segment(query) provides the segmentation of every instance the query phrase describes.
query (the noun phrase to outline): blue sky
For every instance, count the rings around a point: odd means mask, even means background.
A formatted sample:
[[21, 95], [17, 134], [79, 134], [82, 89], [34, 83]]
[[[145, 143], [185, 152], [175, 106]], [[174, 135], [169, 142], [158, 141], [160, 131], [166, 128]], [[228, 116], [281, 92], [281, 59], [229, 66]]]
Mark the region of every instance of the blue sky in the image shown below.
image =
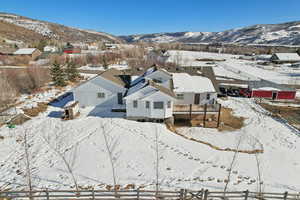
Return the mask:
[[46, 1], [36, 0], [1, 0], [0, 11], [14, 13], [29, 17], [58, 23], [70, 26], [106, 32], [117, 35], [124, 35], [142, 33], [172, 32], [183, 31], [219, 31], [256, 24], [275, 23], [300, 20], [300, 0], [50, 0]]

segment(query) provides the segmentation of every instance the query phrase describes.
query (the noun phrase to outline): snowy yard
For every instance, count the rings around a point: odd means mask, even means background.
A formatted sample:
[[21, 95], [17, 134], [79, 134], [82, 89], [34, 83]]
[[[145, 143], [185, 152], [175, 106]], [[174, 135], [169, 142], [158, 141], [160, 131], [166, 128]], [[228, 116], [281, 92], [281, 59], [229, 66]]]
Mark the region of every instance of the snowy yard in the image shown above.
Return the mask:
[[[104, 188], [108, 184], [113, 184], [111, 167], [105, 144], [104, 135], [108, 137], [108, 142], [115, 145], [113, 153], [116, 170], [117, 183], [123, 187], [129, 184], [151, 188], [155, 188], [156, 164], [156, 130], [158, 134], [159, 156], [159, 177], [162, 188], [180, 188], [199, 189], [204, 187], [210, 189], [223, 189], [231, 161], [234, 153], [218, 151], [210, 148], [209, 146], [188, 140], [169, 131], [163, 124], [141, 123], [118, 118], [104, 118], [97, 116], [88, 116], [91, 108], [84, 109], [79, 118], [69, 121], [63, 121], [59, 118], [51, 117], [50, 113], [62, 111], [59, 107], [49, 106], [48, 110], [37, 117], [14, 129], [4, 127], [0, 128], [0, 135], [5, 137], [0, 142], [0, 188], [23, 188], [25, 183], [24, 176], [25, 169], [24, 160], [24, 151], [22, 139], [26, 131], [30, 147], [29, 152], [36, 155], [31, 160], [34, 185], [38, 188], [48, 187], [53, 188], [69, 188], [73, 183], [72, 179], [65, 166], [64, 162], [55, 150], [65, 153], [65, 157], [71, 164], [76, 180], [80, 186], [95, 186], [95, 188]], [[207, 141], [217, 146], [235, 148], [241, 138], [239, 149], [264, 148], [264, 153], [258, 155], [261, 166], [264, 191], [300, 191], [299, 177], [300, 171], [300, 158], [296, 155], [300, 147], [300, 139], [295, 131], [266, 115], [265, 111], [248, 99], [238, 99], [230, 98], [221, 102], [223, 105], [232, 108], [236, 115], [246, 117], [245, 127], [238, 131], [230, 132], [218, 132], [214, 129], [194, 128], [180, 128], [180, 132], [192, 137]], [[251, 190], [256, 190], [258, 179], [256, 158], [254, 154], [239, 153], [233, 168], [233, 173], [228, 189]]]
[[[177, 51], [173, 50], [168, 52], [171, 57], [168, 57], [167, 62], [173, 62], [178, 63], [185, 66], [207, 66], [203, 65], [203, 61], [196, 61], [196, 59], [215, 59], [220, 60], [225, 59], [225, 61], [218, 61], [214, 62], [214, 71], [217, 76], [221, 76], [245, 80], [252, 80], [263, 79], [267, 80], [281, 84], [300, 84], [300, 69], [291, 68], [285, 65], [281, 65], [277, 67], [268, 66], [264, 66], [258, 65], [256, 61], [252, 61], [242, 60], [238, 59], [239, 55], [224, 54], [190, 51]], [[210, 62], [204, 62], [207, 63], [212, 63]]]

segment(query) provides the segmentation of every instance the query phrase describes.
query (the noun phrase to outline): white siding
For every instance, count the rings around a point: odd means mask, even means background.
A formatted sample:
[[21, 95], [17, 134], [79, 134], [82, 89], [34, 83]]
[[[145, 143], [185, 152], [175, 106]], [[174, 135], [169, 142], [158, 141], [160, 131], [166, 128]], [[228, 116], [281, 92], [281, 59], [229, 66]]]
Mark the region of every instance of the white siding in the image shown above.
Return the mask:
[[[136, 108], [133, 107], [133, 101], [136, 99], [132, 98], [126, 100], [126, 116], [129, 117], [153, 118], [158, 119], [162, 119], [172, 117], [173, 109], [173, 102], [172, 98], [160, 92], [156, 92], [156, 93], [145, 98], [141, 100], [138, 100], [138, 107]], [[163, 109], [154, 109], [153, 105], [154, 103], [155, 102], [161, 102], [165, 103]], [[146, 101], [150, 101], [150, 108], [146, 108]], [[167, 106], [168, 101], [171, 101], [171, 106], [169, 109]]]
[[[80, 107], [87, 106], [108, 106], [113, 107], [113, 106], [118, 104], [118, 93], [122, 93], [124, 95], [126, 89], [119, 86], [101, 77], [97, 77], [85, 83], [74, 89], [73, 93], [74, 95], [74, 100], [79, 102]], [[105, 94], [105, 98], [98, 98], [98, 93], [103, 93]]]
[[[176, 93], [176, 95], [179, 94], [184, 94], [184, 98], [182, 99], [176, 99], [175, 104], [175, 105], [182, 104], [194, 104], [195, 98], [195, 94], [193, 93]], [[210, 94], [210, 98], [208, 99], [206, 99], [208, 93], [200, 93], [200, 105], [209, 104], [211, 104], [216, 103], [217, 97], [217, 93], [215, 92], [211, 93], [208, 94]]]

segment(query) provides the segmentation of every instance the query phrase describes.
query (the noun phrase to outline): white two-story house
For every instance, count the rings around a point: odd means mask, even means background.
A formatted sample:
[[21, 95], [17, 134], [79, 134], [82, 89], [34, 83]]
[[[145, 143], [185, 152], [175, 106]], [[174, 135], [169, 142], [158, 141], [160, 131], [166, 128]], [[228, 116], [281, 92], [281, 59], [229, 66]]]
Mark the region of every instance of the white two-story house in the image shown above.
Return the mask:
[[164, 120], [173, 117], [173, 103], [175, 99], [175, 95], [173, 91], [160, 85], [149, 79], [143, 79], [137, 84], [130, 88], [127, 93], [125, 98], [126, 106], [126, 118], [129, 119], [145, 121]]

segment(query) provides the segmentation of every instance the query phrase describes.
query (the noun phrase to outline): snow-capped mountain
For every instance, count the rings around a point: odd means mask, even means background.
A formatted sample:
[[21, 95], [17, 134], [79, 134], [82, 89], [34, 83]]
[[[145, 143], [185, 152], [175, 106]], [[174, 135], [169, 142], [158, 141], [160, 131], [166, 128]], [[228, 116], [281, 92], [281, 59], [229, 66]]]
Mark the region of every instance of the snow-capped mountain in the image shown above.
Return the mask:
[[263, 24], [250, 26], [242, 28], [233, 29], [221, 32], [185, 32], [165, 33], [145, 34], [137, 35], [122, 36], [120, 37], [129, 42], [143, 41], [146, 42], [173, 42], [196, 43], [214, 43], [218, 42], [223, 43], [253, 44], [263, 44], [286, 45], [300, 45], [300, 21], [294, 21], [296, 22], [291, 22], [279, 24]]
[[0, 27], [4, 27], [0, 29], [0, 38], [4, 38], [10, 40], [29, 42], [39, 39], [44, 38], [54, 39], [62, 41], [75, 42], [85, 42], [102, 41], [115, 42], [119, 43], [123, 41], [119, 38], [106, 33], [94, 31], [80, 29], [49, 22], [32, 19], [25, 17], [13, 14], [5, 13], [0, 13]]

